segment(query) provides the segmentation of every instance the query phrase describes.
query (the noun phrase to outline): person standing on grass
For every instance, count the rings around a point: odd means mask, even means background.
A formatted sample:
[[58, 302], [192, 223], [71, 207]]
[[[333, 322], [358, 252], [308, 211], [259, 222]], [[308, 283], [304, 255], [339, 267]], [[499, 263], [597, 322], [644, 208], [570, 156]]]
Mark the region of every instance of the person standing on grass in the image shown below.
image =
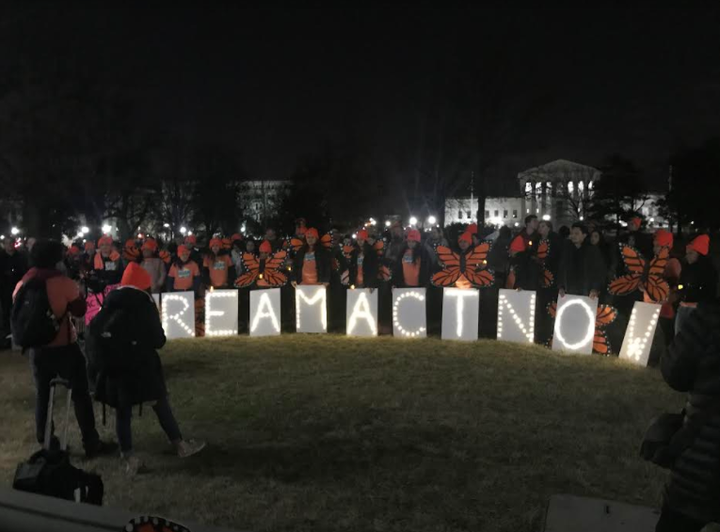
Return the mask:
[[124, 273], [121, 282], [121, 286], [108, 294], [103, 308], [90, 326], [88, 337], [88, 350], [98, 376], [95, 395], [97, 401], [116, 409], [116, 432], [125, 469], [129, 474], [136, 474], [143, 464], [133, 455], [131, 423], [133, 406], [151, 403], [163, 430], [179, 457], [185, 458], [200, 452], [205, 446], [204, 442], [183, 439], [170, 405], [160, 357], [156, 350], [164, 346], [166, 339], [155, 303], [150, 295], [151, 283], [150, 275], [138, 264], [130, 263]]
[[25, 255], [16, 250], [14, 239], [9, 237], [4, 239], [3, 244], [3, 248], [0, 252], [0, 299], [2, 318], [0, 345], [5, 345], [10, 348], [10, 341], [5, 339], [10, 333], [10, 318], [13, 301], [13, 292], [18, 283], [28, 271], [28, 262]]
[[200, 270], [197, 263], [191, 259], [191, 250], [185, 245], [178, 246], [178, 256], [172, 265], [168, 274], [166, 282], [166, 291], [171, 292], [194, 291], [196, 298], [199, 294], [201, 281]]
[[275, 229], [271, 227], [267, 227], [265, 235], [265, 239], [264, 241], [269, 243], [271, 247], [271, 253], [274, 253], [282, 249], [283, 245], [283, 241], [277, 238], [277, 233]]
[[[670, 298], [662, 303], [659, 320], [660, 328], [665, 340], [665, 345], [669, 345], [674, 337], [673, 325], [673, 321], [675, 317], [675, 310], [672, 302]], [[667, 260], [663, 274], [663, 278], [667, 281], [672, 291], [676, 288], [681, 276], [682, 267], [680, 262], [677, 258], [671, 257]], [[655, 257], [665, 248], [672, 250], [674, 239], [672, 233], [664, 229], [660, 229], [655, 232], [653, 243], [653, 250]], [[655, 303], [642, 286], [641, 285], [645, 303]]]
[[699, 532], [710, 522], [720, 522], [720, 302], [714, 298], [710, 301], [698, 303], [697, 310], [688, 316], [681, 330], [665, 355], [661, 358], [661, 372], [667, 384], [676, 391], [688, 393], [683, 424], [670, 442], [683, 442], [671, 451], [671, 477], [664, 491], [661, 515], [656, 527], [656, 532]]
[[107, 236], [102, 236], [97, 244], [99, 248], [93, 260], [93, 274], [100, 282], [103, 287], [108, 286], [119, 284], [123, 271], [123, 263], [121, 255], [113, 248], [113, 241], [111, 237]]
[[161, 293], [166, 283], [167, 273], [165, 263], [158, 256], [158, 243], [153, 239], [147, 239], [142, 246], [142, 258], [141, 266], [149, 273], [151, 280], [151, 292], [155, 294]]
[[207, 286], [213, 289], [221, 289], [226, 288], [234, 282], [235, 276], [235, 269], [231, 258], [227, 253], [221, 252], [222, 246], [222, 241], [218, 238], [212, 238], [209, 244], [210, 252], [205, 256], [203, 267], [204, 279]]
[[377, 253], [367, 241], [369, 236], [367, 231], [363, 229], [357, 232], [356, 243], [350, 255], [349, 262], [349, 270], [348, 283], [351, 287], [360, 288], [377, 288], [378, 284], [378, 266], [379, 268]]
[[[48, 240], [37, 240], [31, 253], [31, 268], [17, 285], [13, 296], [17, 305], [23, 305], [29, 290], [45, 290], [52, 314], [57, 318], [59, 328], [55, 337], [49, 344], [28, 350], [36, 392], [35, 421], [36, 440], [43, 445], [47, 419], [51, 380], [59, 376], [69, 381], [72, 393], [75, 415], [81, 432], [83, 448], [87, 457], [93, 457], [114, 451], [116, 446], [102, 442], [96, 429], [94, 413], [89, 391], [85, 358], [77, 342], [77, 333], [70, 317], [82, 317], [86, 311], [86, 302], [77, 284], [58, 270], [57, 265], [64, 259], [65, 249], [60, 242]], [[59, 448], [59, 440], [52, 435], [51, 448]]]
[[303, 285], [320, 285], [329, 286], [331, 275], [331, 259], [330, 252], [322, 247], [317, 245], [319, 240], [319, 234], [316, 228], [303, 229], [306, 242], [303, 246], [296, 254], [293, 261], [292, 280], [292, 286]]
[[557, 284], [560, 298], [567, 294], [585, 296], [597, 299], [600, 295], [605, 285], [607, 273], [601, 254], [597, 247], [591, 245], [587, 239], [589, 230], [581, 223], [573, 223], [570, 235], [570, 241], [563, 252], [559, 271]]
[[718, 276], [708, 255], [709, 253], [710, 239], [708, 235], [699, 235], [686, 246], [686, 256], [681, 265], [682, 269], [677, 291], [680, 300], [675, 323], [675, 335], [679, 333], [684, 323], [700, 302], [713, 300], [716, 296]]
[[394, 287], [404, 288], [421, 287], [428, 287], [430, 276], [430, 260], [425, 249], [421, 243], [421, 234], [417, 229], [413, 229], [408, 232], [405, 247], [401, 252], [401, 258], [395, 265], [392, 276], [392, 283]]

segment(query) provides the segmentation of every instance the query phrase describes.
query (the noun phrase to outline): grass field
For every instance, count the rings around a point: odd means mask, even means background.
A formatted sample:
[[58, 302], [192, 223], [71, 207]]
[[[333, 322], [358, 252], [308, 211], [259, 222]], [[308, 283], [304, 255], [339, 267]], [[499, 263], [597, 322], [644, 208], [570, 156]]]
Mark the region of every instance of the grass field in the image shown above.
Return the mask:
[[[570, 493], [657, 505], [665, 473], [639, 460], [638, 449], [645, 427], [654, 415], [682, 407], [683, 397], [669, 390], [657, 370], [635, 368], [613, 358], [556, 355], [545, 349], [488, 341], [465, 344], [430, 339], [415, 341], [318, 336], [285, 335], [276, 338], [175, 341], [162, 351], [172, 403], [185, 435], [208, 440], [206, 451], [184, 462], [168, 454], [168, 447], [150, 407], [133, 423], [137, 453], [154, 472], [129, 481], [120, 471], [118, 459], [106, 458], [87, 463], [77, 457], [74, 462], [103, 473], [109, 505], [255, 531], [513, 531], [539, 530], [548, 497], [554, 493]], [[16, 464], [33, 451], [33, 391], [28, 362], [17, 353], [0, 352], [0, 481], [8, 487]], [[71, 443], [78, 450], [78, 430], [73, 423]], [[103, 432], [112, 437], [112, 413]]]

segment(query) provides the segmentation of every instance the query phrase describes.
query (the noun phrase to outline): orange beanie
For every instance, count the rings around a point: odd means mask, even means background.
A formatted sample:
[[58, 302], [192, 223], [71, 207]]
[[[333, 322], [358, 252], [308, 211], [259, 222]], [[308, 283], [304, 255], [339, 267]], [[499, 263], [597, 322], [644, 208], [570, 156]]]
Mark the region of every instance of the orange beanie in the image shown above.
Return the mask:
[[407, 236], [407, 240], [410, 241], [421, 242], [421, 236], [420, 232], [416, 229], [413, 229], [408, 232]]
[[231, 241], [233, 242], [243, 240], [242, 234], [236, 233], [231, 236]]
[[472, 243], [472, 237], [471, 233], [467, 232], [465, 232], [459, 236], [458, 241], [459, 242], [463, 240], [470, 244]]
[[654, 237], [656, 242], [658, 246], [672, 248], [673, 244], [673, 234], [666, 230], [662, 229], [658, 229], [655, 233]]
[[510, 245], [510, 251], [518, 253], [526, 251], [526, 245], [525, 241], [521, 235], [517, 235], [513, 240]]
[[188, 254], [191, 252], [189, 248], [188, 247], [184, 245], [179, 245], [177, 251], [177, 255], [179, 256], [183, 254], [188, 253]]
[[269, 241], [265, 240], [260, 244], [259, 251], [265, 253], [272, 253], [272, 247]]
[[156, 243], [158, 242], [153, 239], [148, 239], [143, 243], [142, 248], [144, 250], [149, 250], [155, 252], [158, 248], [158, 244]]
[[359, 230], [357, 233], [357, 239], [367, 240], [369, 235], [367, 231], [367, 230], [362, 229], [364, 230]]
[[305, 237], [314, 236], [315, 238], [319, 238], [319, 233], [317, 229], [315, 228], [307, 228], [305, 232]]
[[68, 250], [68, 254], [71, 256], [75, 256], [79, 254], [80, 254], [81, 251], [80, 248], [74, 245], [72, 245]]
[[185, 239], [185, 243], [190, 245], [193, 246], [197, 243], [197, 239], [195, 235], [187, 235]]
[[209, 247], [212, 248], [215, 246], [222, 248], [222, 241], [218, 238], [212, 238], [209, 243]]
[[87, 241], [84, 246], [85, 251], [89, 251], [95, 248], [95, 243], [92, 241]]
[[104, 236], [99, 239], [98, 244], [100, 246], [105, 245], [103, 244], [112, 245], [113, 243], [113, 241], [111, 237], [107, 236]]
[[137, 263], [132, 262], [126, 267], [121, 280], [121, 286], [132, 286], [142, 290], [147, 290], [151, 288], [151, 278], [148, 272]]
[[478, 233], [478, 227], [476, 223], [474, 223], [469, 225], [466, 231], [472, 235], [477, 235]]
[[638, 229], [642, 224], [642, 218], [637, 216], [632, 218], [631, 219], [630, 221], [636, 225], [637, 225]]
[[710, 239], [708, 235], [698, 235], [687, 247], [688, 250], [692, 249], [701, 255], [707, 256], [709, 252]]

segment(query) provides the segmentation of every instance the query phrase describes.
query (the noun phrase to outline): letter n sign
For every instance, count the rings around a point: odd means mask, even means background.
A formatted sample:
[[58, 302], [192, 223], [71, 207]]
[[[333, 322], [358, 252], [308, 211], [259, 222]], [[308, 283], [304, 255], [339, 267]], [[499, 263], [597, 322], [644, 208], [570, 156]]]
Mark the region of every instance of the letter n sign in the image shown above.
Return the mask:
[[506, 341], [522, 343], [534, 343], [534, 331], [536, 296], [536, 291], [523, 291], [499, 289], [497, 333], [497, 339]]

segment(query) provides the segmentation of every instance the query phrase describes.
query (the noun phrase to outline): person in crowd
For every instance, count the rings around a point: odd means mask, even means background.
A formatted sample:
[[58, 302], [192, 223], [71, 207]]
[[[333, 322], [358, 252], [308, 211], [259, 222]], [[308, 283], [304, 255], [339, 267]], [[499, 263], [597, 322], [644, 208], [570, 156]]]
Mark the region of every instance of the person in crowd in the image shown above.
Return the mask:
[[598, 249], [603, 259], [606, 270], [611, 274], [613, 259], [613, 253], [611, 248], [600, 229], [597, 227], [590, 232], [590, 244]]
[[367, 231], [363, 229], [357, 232], [356, 243], [350, 255], [349, 262], [349, 284], [357, 288], [376, 288], [378, 285], [378, 271], [379, 263], [377, 253], [367, 241], [369, 236]]
[[28, 271], [28, 263], [27, 258], [24, 253], [20, 253], [15, 247], [14, 239], [8, 237], [3, 240], [3, 248], [0, 254], [0, 301], [2, 316], [2, 335], [0, 338], [0, 344], [9, 347], [10, 341], [5, 339], [10, 333], [10, 318], [13, 301], [13, 292], [18, 283]]
[[99, 239], [98, 245], [98, 249], [93, 260], [93, 266], [92, 271], [93, 275], [99, 282], [100, 286], [96, 287], [95, 291], [99, 288], [119, 284], [123, 273], [123, 262], [121, 256], [113, 247], [113, 239], [108, 236], [104, 236]]
[[593, 298], [598, 298], [604, 288], [607, 276], [607, 272], [599, 250], [589, 243], [587, 228], [581, 223], [577, 222], [572, 225], [570, 236], [570, 241], [563, 252], [559, 271], [557, 284], [560, 297], [564, 297], [566, 294], [586, 296]]
[[392, 223], [390, 230], [390, 241], [386, 247], [384, 257], [386, 265], [392, 270], [395, 264], [399, 261], [405, 245], [405, 237], [403, 228], [399, 220]]
[[277, 237], [277, 234], [275, 229], [271, 227], [267, 227], [265, 235], [265, 241], [269, 243], [272, 249], [271, 252], [274, 253], [281, 249], [283, 246], [283, 241]]
[[[554, 232], [552, 222], [548, 220], [543, 220], [538, 225], [539, 249], [545, 249], [543, 258], [542, 253], [536, 254], [534, 258], [539, 267], [540, 282], [537, 294], [538, 308], [545, 310], [550, 303], [557, 301], [558, 290], [557, 285], [559, 268], [566, 242], [562, 240], [558, 234]], [[547, 312], [537, 312], [536, 317], [536, 341], [541, 344], [545, 344], [552, 336], [553, 320]], [[548, 272], [552, 280], [548, 283]]]
[[[669, 345], [673, 339], [674, 333], [674, 326], [675, 311], [673, 303], [674, 297], [673, 297], [681, 276], [682, 266], [679, 260], [674, 257], [670, 257], [667, 261], [664, 270], [663, 277], [671, 288], [670, 298], [662, 303], [659, 320], [658, 322], [665, 341], [665, 345]], [[658, 229], [655, 233], [653, 239], [653, 252], [656, 257], [664, 248], [672, 250], [674, 242], [673, 233], [663, 229]], [[640, 286], [645, 303], [655, 303], [645, 290], [644, 286]]]
[[299, 218], [295, 220], [295, 229], [294, 236], [299, 239], [305, 238], [306, 230], [307, 232], [307, 227], [305, 218]]
[[[60, 317], [57, 334], [49, 344], [28, 350], [36, 393], [35, 418], [36, 440], [43, 445], [47, 419], [51, 380], [59, 376], [69, 381], [71, 387], [75, 414], [82, 436], [82, 444], [87, 457], [93, 457], [113, 451], [117, 447], [102, 441], [96, 429], [94, 413], [88, 383], [85, 358], [77, 342], [77, 334], [70, 316], [78, 318], [85, 314], [86, 302], [77, 284], [58, 270], [56, 266], [64, 260], [65, 248], [60, 242], [49, 240], [38, 240], [33, 247], [30, 258], [32, 267], [17, 284], [14, 295], [15, 301], [20, 305], [25, 296], [23, 286], [35, 280], [44, 281], [49, 305], [54, 315]], [[52, 435], [50, 448], [59, 448], [59, 440]]]
[[156, 240], [152, 239], [147, 239], [142, 246], [142, 260], [141, 265], [149, 274], [151, 281], [151, 293], [156, 294], [161, 293], [166, 284], [167, 273], [165, 263], [158, 257], [158, 245]]
[[319, 238], [319, 234], [316, 228], [307, 228], [304, 233], [305, 239], [305, 243], [295, 255], [293, 262], [292, 275], [291, 277], [293, 286], [302, 285], [320, 285], [329, 286], [331, 275], [331, 257], [330, 252], [318, 244]]
[[82, 268], [82, 259], [83, 255], [80, 247], [73, 243], [68, 249], [65, 261], [66, 275], [76, 281], [80, 279]]
[[513, 289], [537, 291], [540, 286], [541, 276], [541, 268], [536, 258], [540, 238], [537, 233], [538, 223], [537, 216], [529, 215], [525, 220], [525, 228], [511, 241], [509, 249], [509, 258], [511, 273], [508, 278], [508, 288]]
[[[189, 234], [184, 239], [184, 244], [190, 251], [190, 257], [198, 266], [203, 264], [203, 258], [202, 253], [198, 246], [197, 239], [195, 235]], [[177, 253], [179, 256], [179, 251]]]
[[239, 234], [235, 234], [231, 237], [232, 245], [230, 255], [232, 261], [234, 266], [236, 275], [240, 275], [243, 271], [242, 255], [245, 250], [246, 246], [241, 235]]
[[537, 249], [537, 244], [539, 239], [537, 233], [539, 225], [538, 217], [533, 214], [526, 216], [524, 222], [525, 226], [519, 235], [524, 241], [527, 248]]
[[559, 228], [558, 233], [559, 236], [561, 240], [565, 241], [569, 239], [571, 230], [568, 226], [563, 225]]
[[133, 406], [151, 402], [160, 424], [178, 456], [184, 458], [194, 455], [205, 447], [205, 443], [184, 439], [170, 405], [161, 362], [157, 350], [164, 346], [166, 339], [155, 303], [150, 296], [152, 281], [147, 271], [134, 262], [126, 268], [121, 281], [121, 286], [108, 294], [103, 308], [90, 326], [88, 351], [94, 353], [92, 359], [97, 368], [96, 400], [116, 409], [116, 434], [127, 473], [136, 474], [141, 468], [141, 463], [133, 454], [131, 423]]
[[664, 489], [662, 511], [656, 527], [656, 532], [700, 532], [710, 522], [720, 522], [720, 420], [720, 320], [720, 303], [713, 297], [697, 305], [697, 311], [689, 315], [668, 351], [661, 359], [661, 369], [663, 377], [669, 386], [679, 392], [688, 393], [683, 424], [671, 441], [686, 442], [674, 453], [670, 478]]
[[498, 231], [497, 237], [494, 242], [488, 257], [488, 265], [495, 273], [496, 285], [501, 288], [506, 286], [506, 282], [510, 266], [509, 253], [509, 247], [512, 240], [512, 232], [510, 227], [503, 225]]
[[185, 245], [178, 246], [178, 256], [171, 266], [166, 281], [166, 291], [171, 292], [194, 291], [196, 297], [198, 296], [201, 286], [201, 276], [199, 266], [191, 257], [191, 250]]
[[651, 256], [652, 250], [652, 239], [650, 235], [643, 232], [642, 230], [643, 219], [639, 216], [632, 216], [627, 222], [627, 229], [625, 233], [620, 235], [618, 242], [633, 247], [646, 257]]
[[[473, 235], [466, 231], [458, 237], [458, 247], [460, 255], [466, 255], [472, 252], [473, 248]], [[455, 284], [455, 288], [466, 289], [473, 288], [472, 284], [465, 275], [461, 275]]]
[[392, 282], [393, 286], [401, 288], [422, 287], [427, 287], [430, 279], [430, 260], [426, 250], [421, 243], [421, 233], [416, 229], [412, 229], [408, 232], [405, 247], [401, 255], [401, 260], [396, 263], [392, 275]]
[[708, 235], [699, 235], [687, 245], [685, 258], [682, 262], [680, 279], [677, 288], [677, 296], [680, 301], [675, 322], [675, 335], [681, 331], [684, 323], [701, 302], [712, 301], [716, 296], [718, 275], [708, 255], [709, 251], [710, 239]]
[[231, 286], [235, 279], [235, 268], [230, 255], [222, 251], [222, 241], [218, 238], [212, 238], [209, 244], [209, 253], [204, 257], [203, 270], [205, 284], [214, 289], [222, 289]]
[[438, 262], [437, 255], [435, 251], [438, 246], [449, 247], [449, 243], [443, 232], [442, 228], [436, 226], [431, 229], [424, 245], [427, 255], [430, 259], [430, 266], [433, 271], [438, 268]]

